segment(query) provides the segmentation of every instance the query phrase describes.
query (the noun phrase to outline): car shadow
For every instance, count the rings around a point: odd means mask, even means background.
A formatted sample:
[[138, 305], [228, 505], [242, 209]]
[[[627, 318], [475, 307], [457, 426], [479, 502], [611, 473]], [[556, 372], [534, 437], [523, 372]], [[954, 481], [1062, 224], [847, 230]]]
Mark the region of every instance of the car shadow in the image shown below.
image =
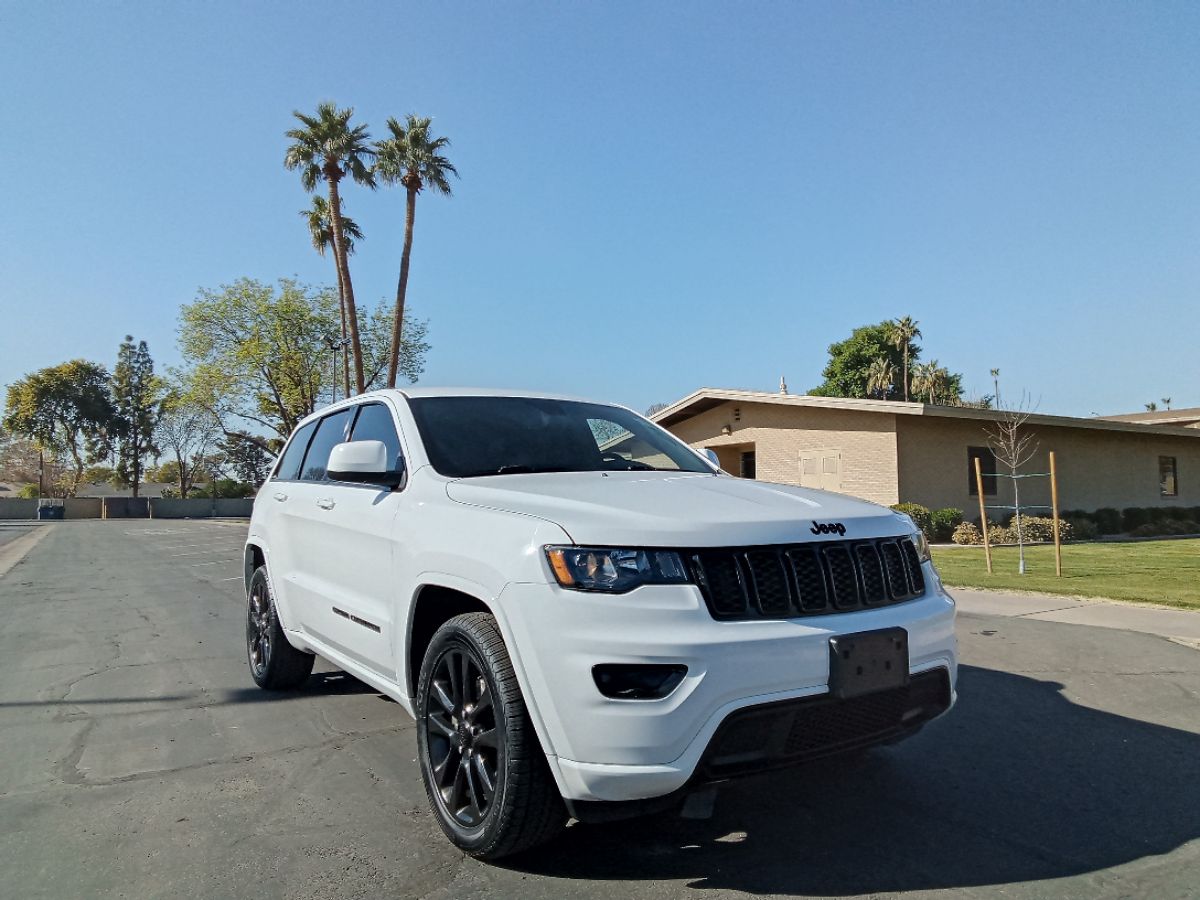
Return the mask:
[[341, 671], [313, 672], [301, 686], [281, 691], [263, 690], [253, 685], [217, 692], [217, 703], [248, 703], [265, 702], [276, 703], [281, 701], [301, 699], [310, 699], [315, 696], [332, 696], [366, 694], [380, 695], [379, 691], [349, 674]]
[[1073, 876], [1172, 851], [1200, 835], [1200, 735], [1080, 706], [1063, 697], [1059, 683], [963, 665], [956, 709], [909, 741], [848, 761], [829, 760], [723, 787], [710, 820], [698, 821], [667, 814], [600, 826], [571, 825], [559, 841], [501, 863], [521, 871], [569, 879], [686, 880], [690, 886], [769, 894], [844, 895], [1005, 884]]

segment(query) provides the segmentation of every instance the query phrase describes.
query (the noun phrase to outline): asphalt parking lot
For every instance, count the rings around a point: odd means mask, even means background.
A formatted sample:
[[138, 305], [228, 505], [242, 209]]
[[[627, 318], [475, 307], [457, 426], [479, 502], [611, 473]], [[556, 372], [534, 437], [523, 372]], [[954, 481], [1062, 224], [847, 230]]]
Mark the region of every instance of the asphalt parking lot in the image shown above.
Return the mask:
[[961, 614], [962, 666], [957, 709], [910, 741], [851, 762], [827, 762], [722, 789], [710, 819], [663, 816], [605, 826], [571, 826], [558, 842], [498, 867], [467, 860], [445, 841], [424, 804], [412, 724], [396, 704], [321, 663], [304, 690], [280, 700], [255, 689], [245, 666], [240, 549], [245, 527], [236, 523], [118, 520], [27, 526], [0, 542], [0, 554], [36, 532], [36, 543], [0, 580], [0, 895], [16, 897], [521, 897], [835, 896], [1200, 897], [1200, 650], [1155, 635], [1022, 618]]

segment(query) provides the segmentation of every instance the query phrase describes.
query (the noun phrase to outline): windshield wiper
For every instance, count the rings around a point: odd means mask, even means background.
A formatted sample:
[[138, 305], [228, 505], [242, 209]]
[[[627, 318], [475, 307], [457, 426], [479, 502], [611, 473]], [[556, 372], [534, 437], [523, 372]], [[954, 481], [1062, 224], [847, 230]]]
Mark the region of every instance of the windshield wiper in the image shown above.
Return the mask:
[[485, 475], [524, 474], [547, 473], [578, 471], [577, 469], [562, 467], [537, 467], [526, 464], [516, 464], [512, 465], [505, 465], [498, 468], [491, 472], [483, 473], [479, 473]]

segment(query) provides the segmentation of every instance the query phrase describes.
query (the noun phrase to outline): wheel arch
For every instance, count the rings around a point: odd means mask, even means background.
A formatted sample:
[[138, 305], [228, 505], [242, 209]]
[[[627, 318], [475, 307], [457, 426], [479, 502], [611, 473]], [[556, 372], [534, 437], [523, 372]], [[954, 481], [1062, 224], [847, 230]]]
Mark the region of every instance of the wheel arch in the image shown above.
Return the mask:
[[412, 603], [405, 645], [404, 686], [409, 697], [416, 697], [421, 665], [428, 647], [434, 634], [445, 622], [458, 615], [473, 612], [482, 612], [495, 615], [491, 606], [475, 594], [441, 584], [423, 584], [415, 593]]
[[250, 582], [254, 572], [258, 568], [266, 565], [266, 557], [265, 552], [262, 547], [254, 543], [247, 543], [244, 552], [244, 584], [247, 591], [249, 591]]

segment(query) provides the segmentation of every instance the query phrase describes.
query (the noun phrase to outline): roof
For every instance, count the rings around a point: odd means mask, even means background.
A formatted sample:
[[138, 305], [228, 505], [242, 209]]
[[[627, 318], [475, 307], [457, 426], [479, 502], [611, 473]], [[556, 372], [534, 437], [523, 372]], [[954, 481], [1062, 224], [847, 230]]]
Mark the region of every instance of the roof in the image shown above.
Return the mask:
[[1189, 425], [1200, 422], [1200, 407], [1193, 407], [1173, 410], [1161, 410], [1105, 416], [1100, 418], [1112, 421], [1128, 422], [1146, 424], [1166, 424]]
[[397, 389], [399, 393], [409, 398], [440, 397], [461, 397], [465, 396], [476, 397], [515, 397], [587, 402], [593, 402], [584, 398], [547, 392], [496, 388], [451, 387], [420, 387], [412, 386]]
[[[650, 417], [664, 428], [727, 402], [760, 403], [815, 409], [827, 409], [911, 416], [962, 419], [981, 421], [996, 421], [1001, 411], [967, 407], [938, 406], [912, 402], [851, 398], [842, 398], [711, 388], [701, 388]], [[1082, 418], [1031, 413], [1028, 419], [1030, 425], [1037, 425], [1144, 434], [1149, 433], [1200, 439], [1200, 429], [1170, 425], [1123, 421], [1110, 418]]]

